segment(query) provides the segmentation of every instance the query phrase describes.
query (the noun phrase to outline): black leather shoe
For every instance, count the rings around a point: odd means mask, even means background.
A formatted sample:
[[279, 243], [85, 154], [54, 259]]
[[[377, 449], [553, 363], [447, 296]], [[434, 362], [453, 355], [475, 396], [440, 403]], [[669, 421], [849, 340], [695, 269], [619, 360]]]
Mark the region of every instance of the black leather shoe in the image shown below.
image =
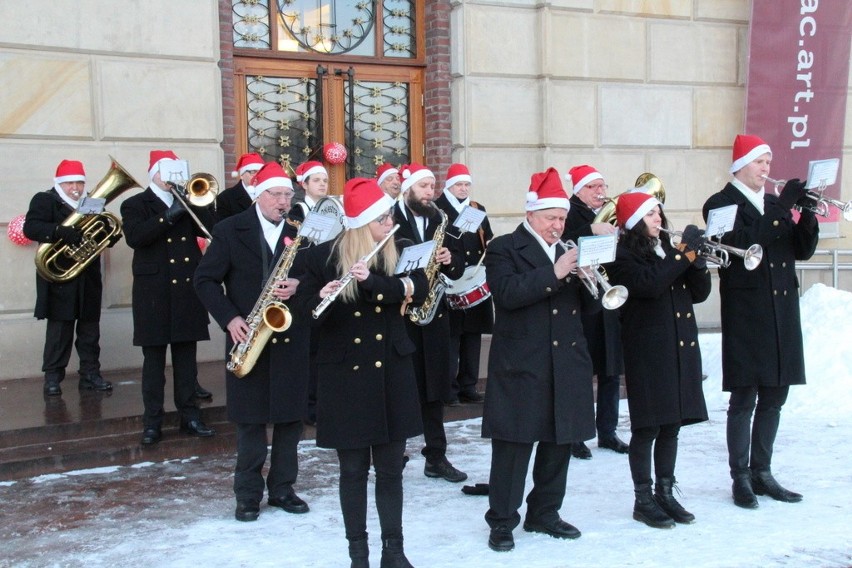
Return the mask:
[[598, 438], [598, 447], [609, 449], [617, 453], [626, 454], [629, 452], [629, 445], [620, 440], [616, 434], [610, 437], [602, 438]]
[[212, 399], [212, 393], [204, 388], [196, 380], [194, 393], [194, 397], [200, 399]]
[[579, 459], [588, 460], [592, 458], [592, 454], [589, 448], [582, 442], [577, 443], [571, 443], [571, 452], [572, 456]]
[[214, 429], [209, 428], [200, 420], [193, 420], [181, 425], [180, 432], [200, 437], [212, 437], [215, 433]]
[[751, 479], [748, 474], [738, 475], [733, 479], [732, 490], [732, 495], [735, 504], [740, 507], [750, 509], [756, 509], [759, 505], [752, 487]]
[[45, 396], [61, 396], [62, 392], [61, 388], [58, 382], [49, 381], [44, 383], [43, 391]]
[[772, 475], [770, 471], [761, 471], [759, 472], [752, 472], [751, 476], [753, 492], [757, 495], [766, 495], [778, 501], [792, 503], [800, 502], [804, 498], [801, 494], [788, 490], [780, 485]]
[[512, 531], [504, 526], [500, 526], [491, 529], [488, 541], [488, 545], [490, 549], [499, 552], [507, 552], [513, 550], [515, 546]]
[[476, 391], [471, 391], [469, 392], [460, 392], [458, 398], [460, 402], [465, 403], [484, 403], [484, 396]]
[[450, 407], [457, 407], [461, 405], [460, 399], [459, 398], [455, 398], [444, 402], [445, 406]]
[[251, 501], [238, 501], [235, 510], [235, 518], [237, 521], [246, 522], [256, 521], [259, 516], [259, 507], [258, 503]]
[[434, 462], [427, 460], [424, 467], [424, 473], [427, 477], [434, 478], [442, 478], [447, 481], [455, 483], [463, 481], [469, 478], [467, 474], [457, 469], [444, 457], [440, 461]]
[[294, 514], [301, 514], [306, 513], [310, 510], [308, 504], [294, 493], [292, 493], [284, 497], [269, 497], [268, 501], [268, 505], [281, 508], [287, 512]]
[[91, 374], [81, 375], [78, 385], [78, 389], [82, 390], [109, 391], [112, 390], [112, 383], [103, 379], [100, 374], [94, 373], [96, 374]]
[[581, 533], [577, 528], [561, 519], [558, 518], [553, 521], [546, 523], [538, 523], [530, 521], [525, 521], [523, 527], [525, 531], [532, 532], [543, 533], [555, 538], [568, 539], [575, 539], [580, 537]]
[[162, 436], [160, 428], [145, 428], [143, 431], [143, 435], [141, 441], [141, 445], [151, 445], [155, 444], [160, 441]]

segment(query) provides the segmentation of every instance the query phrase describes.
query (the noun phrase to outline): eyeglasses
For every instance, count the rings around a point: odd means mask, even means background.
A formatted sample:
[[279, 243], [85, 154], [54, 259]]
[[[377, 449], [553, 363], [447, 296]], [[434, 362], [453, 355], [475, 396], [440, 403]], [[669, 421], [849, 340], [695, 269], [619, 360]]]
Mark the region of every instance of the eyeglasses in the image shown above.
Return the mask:
[[274, 192], [267, 190], [266, 193], [271, 197], [276, 200], [283, 198], [288, 199], [292, 199], [295, 193], [291, 191], [287, 192]]
[[393, 220], [393, 216], [391, 212], [386, 213], [380, 216], [375, 219], [375, 222], [379, 224], [383, 224], [390, 219], [391, 220]]
[[604, 183], [599, 183], [597, 184], [588, 184], [584, 187], [595, 190], [601, 190], [601, 189], [605, 191], [608, 190], [608, 185]]

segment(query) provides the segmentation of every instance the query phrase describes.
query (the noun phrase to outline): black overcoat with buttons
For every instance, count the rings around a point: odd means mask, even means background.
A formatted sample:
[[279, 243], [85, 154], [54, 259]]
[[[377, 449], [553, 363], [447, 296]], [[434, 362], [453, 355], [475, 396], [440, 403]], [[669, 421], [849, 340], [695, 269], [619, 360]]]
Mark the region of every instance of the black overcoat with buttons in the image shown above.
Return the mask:
[[620, 244], [617, 249], [615, 262], [609, 265], [608, 271], [611, 283], [625, 286], [630, 295], [621, 309], [626, 388], [632, 430], [659, 425], [678, 424], [685, 425], [707, 420], [707, 411], [702, 388], [702, 363], [693, 304], [705, 301], [711, 290], [711, 277], [706, 267], [698, 268], [692, 265], [683, 253], [672, 248], [666, 239], [661, 243], [667, 256], [661, 259], [656, 253], [646, 258]]
[[[91, 262], [77, 277], [62, 283], [50, 282], [36, 273], [36, 303], [34, 312], [35, 318], [63, 321], [81, 320], [86, 321], [100, 321], [103, 283], [100, 258]], [[31, 200], [23, 228], [24, 236], [40, 243], [50, 243], [56, 241], [54, 234], [56, 227], [75, 211], [61, 198], [55, 189], [51, 189], [35, 194]]]
[[[319, 290], [329, 282], [340, 278], [336, 255], [332, 253], [333, 241], [310, 247], [305, 253], [306, 272], [302, 276], [295, 300], [302, 308], [305, 317], [315, 322], [313, 332], [318, 339], [319, 347], [316, 357], [318, 375], [317, 390], [317, 446], [339, 449], [354, 449], [400, 441], [422, 434], [419, 399], [412, 359], [415, 347], [408, 335], [400, 311], [404, 296], [404, 288], [400, 278], [373, 273], [363, 282], [351, 281], [350, 286], [357, 286], [359, 294], [355, 302], [346, 302], [339, 297], [315, 321], [309, 313], [320, 303]], [[414, 302], [422, 301], [426, 292], [426, 277], [422, 270], [416, 270], [410, 277], [414, 285]]]
[[[217, 223], [213, 231], [213, 238], [195, 272], [194, 283], [199, 297], [209, 312], [226, 334], [225, 357], [227, 362], [233, 342], [227, 328], [228, 323], [236, 317], [246, 318], [256, 305], [268, 277], [274, 270], [285, 248], [282, 236], [273, 252], [263, 237], [255, 205], [246, 210]], [[309, 352], [309, 322], [302, 316], [293, 318], [291, 326], [285, 331], [273, 333], [261, 351], [251, 371], [239, 379], [225, 368], [228, 419], [237, 423], [288, 423], [302, 420], [306, 412]], [[302, 269], [305, 250], [299, 250], [287, 275], [297, 278]]]
[[[152, 346], [209, 339], [207, 312], [196, 294], [192, 280], [194, 272], [202, 255], [196, 239], [204, 234], [186, 213], [171, 226], [164, 218], [167, 207], [150, 188], [125, 200], [120, 207], [126, 243], [134, 250], [132, 262], [133, 279], [132, 294], [132, 306], [134, 326], [133, 344], [137, 346]], [[215, 221], [209, 209], [193, 208], [194, 212], [207, 227], [212, 227]]]
[[241, 179], [240, 181], [218, 194], [216, 201], [216, 215], [218, 220], [223, 220], [246, 210], [252, 205], [253, 201], [247, 192]]
[[[450, 320], [451, 334], [458, 335], [463, 333], [482, 334], [491, 333], [493, 326], [493, 301], [489, 298], [471, 308], [461, 310], [449, 309], [448, 313]], [[465, 269], [471, 266], [476, 266], [485, 251], [486, 245], [494, 236], [487, 215], [475, 232], [461, 232], [458, 243], [463, 255]], [[443, 193], [434, 203], [448, 215], [448, 224], [453, 225], [460, 213], [452, 206]], [[469, 205], [485, 212], [484, 206], [472, 200]], [[470, 290], [458, 290], [465, 293]]]
[[[513, 233], [497, 237], [489, 243], [484, 264], [495, 307], [495, 321], [488, 361], [488, 379], [482, 423], [482, 437], [518, 443], [548, 442], [562, 444], [584, 441], [595, 436], [595, 426], [592, 379], [592, 366], [582, 328], [581, 312], [599, 310], [601, 303], [594, 301], [576, 277], [559, 280], [554, 273], [553, 263], [536, 239], [521, 224]], [[556, 255], [563, 254], [562, 248], [557, 248]]]
[[721, 304], [723, 389], [727, 391], [739, 387], [770, 386], [785, 386], [805, 383], [805, 372], [798, 291], [799, 284], [795, 269], [795, 260], [807, 260], [813, 255], [819, 240], [819, 227], [813, 213], [804, 212], [796, 223], [790, 211], [783, 208], [775, 195], [764, 195], [764, 215], [760, 213], [735, 186], [729, 183], [722, 191], [711, 196], [703, 206], [704, 219], [712, 209], [733, 204], [738, 205], [734, 229], [723, 236], [722, 243], [746, 250], [751, 244], [761, 244], [764, 256], [757, 269], [746, 271], [741, 257], [730, 255], [731, 267], [719, 271]]
[[[442, 298], [432, 321], [423, 327], [414, 323], [406, 316], [406, 328], [419, 350], [414, 359], [415, 369], [418, 379], [418, 385], [423, 402], [447, 401], [452, 397], [452, 378], [450, 374], [450, 324], [446, 300]], [[394, 217], [400, 228], [396, 233], [396, 239], [418, 244], [433, 239], [441, 221], [441, 217], [436, 207], [433, 215], [429, 217], [425, 230], [425, 239], [421, 237], [416, 228], [413, 213], [406, 208], [407, 215], [402, 212], [403, 203], [398, 202], [394, 208]], [[458, 239], [454, 238], [449, 234], [459, 235], [457, 231], [448, 221], [442, 245], [450, 251], [452, 258], [450, 264], [440, 266], [440, 272], [452, 280], [459, 278], [464, 272], [464, 256]]]

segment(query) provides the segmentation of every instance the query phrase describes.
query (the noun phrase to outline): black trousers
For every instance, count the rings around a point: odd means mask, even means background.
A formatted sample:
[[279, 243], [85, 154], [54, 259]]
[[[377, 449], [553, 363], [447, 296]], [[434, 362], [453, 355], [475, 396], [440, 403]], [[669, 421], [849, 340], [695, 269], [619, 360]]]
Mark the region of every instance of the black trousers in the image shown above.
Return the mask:
[[421, 450], [421, 454], [429, 461], [433, 462], [442, 460], [446, 456], [447, 440], [444, 425], [444, 405], [443, 401], [435, 401], [427, 402], [421, 401], [421, 415], [424, 428], [424, 433], [425, 447]]
[[620, 393], [620, 376], [616, 375], [608, 375], [597, 374], [596, 417], [596, 426], [598, 438], [603, 438], [610, 437], [615, 435], [618, 422]]
[[[268, 453], [267, 425], [238, 423], [236, 427], [237, 441], [237, 456], [234, 479], [234, 492], [237, 501], [247, 501], [258, 503], [262, 500], [264, 491], [264, 480], [262, 472]], [[298, 472], [298, 446], [302, 433], [302, 421], [287, 423], [277, 423], [272, 425], [272, 440], [269, 470], [267, 474], [266, 485], [269, 497], [285, 497], [292, 493]]]
[[[774, 443], [779, 425], [781, 409], [786, 401], [789, 390], [788, 386], [783, 387], [750, 387], [736, 388], [731, 390], [727, 415], [727, 441], [729, 456], [729, 463], [732, 479], [740, 474], [747, 474], [750, 469], [756, 471], [770, 471]], [[754, 419], [752, 426], [752, 414]]]
[[[492, 457], [489, 481], [489, 509], [485, 515], [486, 522], [492, 527], [504, 526], [511, 530], [521, 522], [518, 510], [522, 504], [527, 471], [534, 444], [530, 443], [518, 443], [492, 439]], [[526, 520], [536, 523], [548, 523], [559, 518], [559, 514], [565, 494], [571, 444], [559, 444], [544, 442], [538, 442], [533, 469], [533, 487], [526, 498], [527, 506]]]
[[652, 480], [651, 475], [651, 460], [653, 452], [654, 471], [657, 479], [664, 478], [673, 478], [676, 461], [680, 423], [633, 429], [629, 446], [629, 461], [632, 479], [635, 485], [650, 484]]
[[[142, 395], [144, 408], [143, 421], [145, 428], [161, 428], [164, 413], [166, 349], [168, 345], [143, 346]], [[182, 423], [200, 419], [200, 411], [194, 399], [195, 383], [197, 375], [196, 349], [197, 344], [193, 342], [170, 343], [172, 357], [174, 392], [174, 403]]]
[[[100, 333], [99, 321], [90, 321], [76, 320], [64, 321], [47, 319], [42, 369], [46, 380], [60, 382], [64, 377], [66, 368], [70, 360], [72, 345], [76, 348], [79, 359], [79, 373], [82, 375], [99, 373], [100, 367], [99, 359], [100, 351], [99, 343]], [[74, 340], [75, 330], [76, 324], [76, 341]]]
[[481, 334], [475, 333], [462, 333], [450, 336], [450, 362], [451, 366], [450, 375], [453, 379], [453, 392], [456, 396], [460, 393], [474, 393], [479, 379], [481, 348]]
[[403, 538], [402, 529], [403, 491], [402, 476], [405, 441], [393, 441], [385, 444], [355, 449], [337, 449], [340, 468], [339, 492], [346, 536], [351, 541], [367, 538], [366, 522], [367, 506], [367, 482], [371, 461], [375, 470], [376, 479], [375, 488], [375, 501], [380, 523], [382, 539]]

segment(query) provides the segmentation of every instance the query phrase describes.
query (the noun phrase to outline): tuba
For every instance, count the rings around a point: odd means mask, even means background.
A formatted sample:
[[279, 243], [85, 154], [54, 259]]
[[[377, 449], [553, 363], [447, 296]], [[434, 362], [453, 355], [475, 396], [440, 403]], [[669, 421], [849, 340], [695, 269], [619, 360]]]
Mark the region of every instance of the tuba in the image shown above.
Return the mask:
[[[61, 240], [51, 243], [43, 243], [38, 247], [35, 258], [35, 264], [39, 275], [52, 282], [63, 283], [75, 278], [113, 242], [122, 236], [121, 222], [118, 217], [111, 213], [83, 214], [75, 211], [64, 220], [60, 225], [78, 228], [82, 233], [82, 240], [78, 245], [72, 246], [65, 243]], [[111, 168], [88, 197], [103, 199], [107, 203], [126, 190], [142, 186], [111, 156]]]
[[[665, 203], [665, 190], [661, 181], [658, 177], [651, 173], [646, 172], [640, 175], [635, 182], [635, 188], [622, 193], [635, 192], [642, 192], [653, 196], [661, 203]], [[608, 199], [595, 216], [593, 223], [607, 223], [614, 224], [616, 220], [616, 208], [620, 194], [612, 198]]]

